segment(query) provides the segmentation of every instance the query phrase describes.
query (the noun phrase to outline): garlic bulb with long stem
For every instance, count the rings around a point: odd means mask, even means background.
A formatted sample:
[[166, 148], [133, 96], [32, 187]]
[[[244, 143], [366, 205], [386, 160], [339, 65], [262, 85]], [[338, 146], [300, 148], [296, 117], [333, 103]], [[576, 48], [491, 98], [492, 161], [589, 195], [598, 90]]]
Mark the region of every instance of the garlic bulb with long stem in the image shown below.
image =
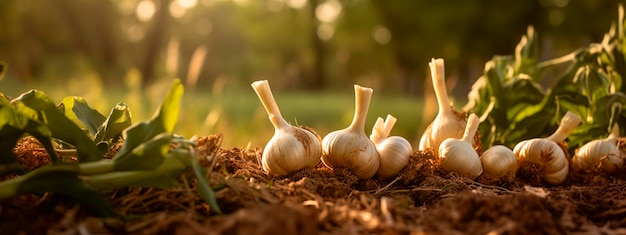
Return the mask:
[[473, 179], [477, 178], [483, 171], [482, 164], [478, 154], [472, 145], [472, 141], [480, 123], [479, 117], [472, 113], [468, 119], [468, 123], [464, 131], [464, 133], [461, 139], [455, 138], [448, 138], [443, 141], [439, 147], [439, 156], [442, 160], [442, 167], [447, 170], [459, 173], [459, 174], [467, 177]]
[[380, 165], [378, 169], [377, 174], [383, 178], [390, 177], [396, 174], [406, 166], [413, 151], [410, 142], [405, 138], [398, 136], [389, 136], [391, 131], [397, 120], [396, 118], [391, 115], [387, 115], [386, 119], [378, 118], [373, 128], [370, 138], [375, 145], [380, 157]]
[[611, 132], [607, 138], [594, 140], [587, 143], [575, 151], [575, 155], [572, 159], [572, 164], [579, 169], [600, 168], [608, 172], [611, 172], [622, 166], [623, 167], [625, 154], [618, 148], [619, 128], [616, 123], [611, 130]]
[[566, 152], [560, 147], [558, 143], [562, 143], [580, 123], [582, 121], [580, 117], [572, 112], [568, 111], [562, 118], [558, 128], [551, 136], [544, 138], [537, 138], [523, 141], [519, 143], [514, 147], [513, 152], [515, 153], [519, 166], [526, 162], [537, 164], [544, 172], [544, 179], [548, 184], [557, 185], [562, 183], [566, 180], [569, 170], [569, 164], [566, 156]]
[[438, 149], [442, 141], [448, 138], [462, 138], [467, 122], [463, 114], [456, 112], [450, 105], [445, 84], [445, 78], [444, 59], [433, 59], [429, 64], [433, 86], [439, 107], [439, 112], [431, 124], [427, 128], [420, 139], [418, 150], [423, 151], [427, 149], [432, 149], [437, 154]]
[[483, 175], [496, 179], [500, 178], [510, 172], [514, 172], [517, 166], [517, 160], [513, 151], [509, 148], [503, 145], [496, 145], [491, 147], [481, 154], [480, 158], [484, 171]]
[[351, 170], [358, 178], [365, 179], [370, 178], [377, 172], [380, 163], [378, 153], [374, 144], [366, 135], [364, 129], [367, 114], [373, 91], [373, 89], [354, 85], [355, 93], [355, 113], [351, 125], [344, 129], [335, 131], [328, 134], [322, 139], [322, 161], [328, 168], [345, 167]]
[[267, 80], [260, 80], [251, 84], [261, 101], [268, 114], [270, 121], [275, 128], [275, 132], [273, 136], [266, 145], [263, 151], [262, 158], [262, 167], [265, 172], [280, 176], [284, 176], [304, 168], [313, 168], [319, 163], [321, 156], [321, 148], [320, 137], [308, 130], [290, 125], [282, 116], [272, 94], [269, 84]]

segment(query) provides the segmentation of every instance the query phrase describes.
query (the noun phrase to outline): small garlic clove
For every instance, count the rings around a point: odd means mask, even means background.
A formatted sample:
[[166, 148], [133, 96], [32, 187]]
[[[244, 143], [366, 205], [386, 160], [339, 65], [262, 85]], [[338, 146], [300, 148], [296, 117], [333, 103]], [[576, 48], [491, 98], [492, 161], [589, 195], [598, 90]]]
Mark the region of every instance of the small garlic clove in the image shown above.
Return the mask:
[[347, 128], [331, 132], [324, 137], [322, 141], [322, 155], [321, 160], [326, 166], [332, 169], [338, 167], [345, 167], [353, 171], [356, 176], [362, 179], [370, 178], [375, 174], [378, 169], [380, 164], [379, 155], [374, 144], [366, 135], [364, 129], [367, 113], [371, 99], [373, 89], [355, 85], [355, 113], [351, 125]]
[[553, 134], [545, 138], [538, 138], [522, 141], [515, 146], [513, 150], [518, 161], [518, 165], [522, 166], [524, 162], [529, 162], [534, 163], [542, 167], [545, 172], [544, 179], [548, 184], [557, 185], [562, 183], [566, 180], [569, 169], [569, 165], [566, 153], [558, 144], [564, 141], [579, 124], [582, 120], [579, 116], [569, 111], [562, 117], [562, 118], [558, 128]]
[[503, 145], [495, 145], [485, 151], [480, 157], [484, 170], [484, 175], [494, 178], [500, 178], [506, 174], [510, 172], [514, 172], [517, 167], [517, 160], [513, 151], [509, 148]]
[[463, 135], [463, 139], [449, 138], [442, 142], [438, 150], [440, 159], [442, 159], [442, 168], [449, 171], [453, 171], [469, 178], [474, 179], [481, 175], [483, 171], [482, 164], [478, 154], [472, 145], [472, 141], [479, 125], [480, 121], [475, 114], [470, 114], [468, 120], [468, 124]]
[[384, 178], [390, 177], [395, 175], [403, 169], [408, 164], [410, 156], [413, 151], [410, 142], [404, 138], [399, 136], [389, 136], [392, 128], [396, 121], [395, 117], [388, 115], [386, 120], [383, 123], [383, 119], [379, 117], [373, 128], [370, 138], [374, 143], [379, 154], [380, 158], [380, 165], [377, 174]]
[[320, 160], [321, 154], [321, 145], [318, 138], [311, 132], [302, 128], [294, 127], [283, 131], [276, 132], [267, 144], [263, 151], [262, 158], [262, 167], [264, 171], [279, 176], [286, 176], [298, 170], [306, 168], [314, 168]]
[[572, 164], [579, 169], [587, 169], [599, 167], [608, 172], [612, 172], [624, 165], [624, 153], [618, 148], [617, 141], [619, 134], [619, 129], [617, 124], [612, 129], [611, 134], [605, 139], [592, 140], [575, 151], [575, 155], [572, 159]]

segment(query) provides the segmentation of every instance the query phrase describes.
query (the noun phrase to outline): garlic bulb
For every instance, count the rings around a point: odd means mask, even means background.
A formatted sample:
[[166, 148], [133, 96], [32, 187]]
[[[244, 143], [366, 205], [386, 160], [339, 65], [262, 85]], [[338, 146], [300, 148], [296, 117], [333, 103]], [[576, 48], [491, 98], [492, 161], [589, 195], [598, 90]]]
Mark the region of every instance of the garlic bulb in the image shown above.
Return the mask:
[[280, 176], [284, 176], [304, 168], [313, 168], [319, 163], [321, 156], [321, 147], [320, 138], [310, 131], [299, 127], [291, 126], [282, 116], [275, 101], [267, 80], [262, 80], [251, 83], [253, 88], [257, 94], [268, 114], [269, 118], [275, 129], [275, 133], [266, 145], [263, 151], [262, 158], [262, 167], [265, 172]]
[[461, 139], [453, 138], [449, 138], [444, 140], [439, 147], [439, 156], [442, 160], [442, 167], [449, 171], [453, 171], [472, 179], [478, 178], [483, 171], [482, 164], [478, 154], [472, 145], [472, 141], [480, 123], [479, 117], [472, 113], [469, 117], [467, 126]]
[[537, 138], [523, 141], [517, 144], [513, 150], [520, 166], [524, 162], [529, 162], [537, 164], [544, 169], [545, 172], [544, 179], [547, 183], [555, 185], [563, 183], [567, 177], [569, 170], [569, 166], [565, 151], [557, 144], [564, 141], [578, 125], [581, 121], [580, 117], [573, 113], [568, 111], [563, 117], [559, 126], [555, 132], [551, 136], [544, 138]]
[[384, 121], [379, 116], [374, 126], [370, 138], [375, 145], [380, 157], [380, 165], [377, 172], [378, 175], [384, 178], [392, 176], [396, 174], [406, 166], [413, 151], [410, 142], [404, 138], [399, 136], [389, 136], [392, 129], [397, 119], [391, 115], [388, 115]]
[[362, 179], [370, 178], [377, 172], [380, 163], [378, 153], [374, 144], [366, 135], [364, 129], [367, 113], [373, 91], [371, 88], [362, 87], [354, 84], [356, 105], [354, 117], [350, 126], [344, 129], [332, 132], [325, 136], [322, 141], [322, 161], [328, 168], [345, 167], [353, 171], [356, 176]]
[[429, 148], [433, 150], [437, 154], [438, 149], [442, 141], [448, 138], [455, 138], [459, 139], [463, 136], [467, 122], [466, 121], [464, 115], [454, 111], [450, 105], [447, 94], [445, 83], [444, 59], [433, 59], [429, 64], [433, 85], [437, 99], [439, 108], [439, 112], [434, 120], [427, 128], [420, 139], [418, 150], [423, 151]]
[[480, 157], [481, 162], [484, 169], [484, 175], [494, 178], [499, 178], [510, 172], [514, 172], [517, 166], [517, 160], [513, 151], [509, 148], [503, 145], [495, 145], [486, 150]]
[[624, 161], [624, 153], [618, 148], [617, 143], [619, 136], [619, 128], [617, 124], [612, 129], [610, 135], [605, 139], [600, 139], [591, 141], [576, 150], [575, 155], [572, 160], [572, 164], [579, 169], [593, 168], [600, 167], [607, 172], [611, 172], [623, 165]]

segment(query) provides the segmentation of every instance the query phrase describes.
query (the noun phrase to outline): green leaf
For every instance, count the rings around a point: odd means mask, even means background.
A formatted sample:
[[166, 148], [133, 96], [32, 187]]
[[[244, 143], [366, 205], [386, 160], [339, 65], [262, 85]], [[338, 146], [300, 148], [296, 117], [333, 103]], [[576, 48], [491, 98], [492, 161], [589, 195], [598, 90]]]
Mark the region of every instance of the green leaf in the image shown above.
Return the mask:
[[109, 115], [99, 128], [95, 136], [95, 142], [100, 143], [98, 142], [110, 140], [115, 143], [121, 136], [122, 132], [132, 124], [131, 117], [130, 109], [123, 103], [119, 103], [114, 107], [113, 107]]
[[197, 190], [201, 198], [207, 202], [211, 208], [213, 210], [219, 214], [222, 214], [222, 212], [218, 205], [217, 200], [215, 193], [208, 183], [206, 176], [206, 169], [200, 166], [198, 162], [194, 160], [190, 160], [191, 166], [192, 167], [198, 182]]
[[52, 133], [52, 137], [59, 139], [75, 146], [79, 157], [79, 162], [85, 162], [96, 161], [102, 158], [102, 154], [98, 149], [95, 143], [73, 122], [57, 109], [55, 105], [51, 99], [41, 91], [32, 90], [23, 94], [10, 102], [16, 105], [22, 104], [37, 112], [36, 119], [48, 127]]
[[156, 169], [150, 170], [123, 171], [119, 172], [112, 172], [108, 173], [82, 177], [83, 181], [91, 188], [99, 191], [125, 187], [147, 187], [168, 188], [178, 184], [178, 179], [182, 173], [189, 169], [189, 153], [178, 153], [176, 150], [168, 154], [164, 159], [164, 160]]
[[65, 114], [67, 116], [72, 120], [74, 115], [80, 122], [92, 135], [95, 135], [99, 127], [102, 125], [106, 118], [100, 113], [96, 110], [90, 107], [85, 100], [81, 97], [71, 96], [73, 97], [67, 97], [62, 100], [62, 104], [64, 105], [66, 111]]
[[12, 150], [17, 142], [25, 133], [29, 133], [39, 141], [48, 152], [52, 162], [57, 162], [58, 159], [51, 140], [51, 131], [44, 125], [30, 118], [35, 114], [34, 110], [19, 104], [12, 106], [5, 104], [0, 104], [0, 155], [0, 164], [14, 163], [16, 160]]
[[175, 79], [171, 88], [166, 98], [150, 120], [138, 123], [130, 127], [124, 131], [125, 140], [124, 144], [115, 157], [125, 155], [132, 151], [135, 147], [161, 133], [166, 132], [170, 133], [173, 132], [180, 110], [180, 104], [184, 90], [180, 80]]
[[127, 152], [127, 154], [117, 155], [112, 159], [114, 162], [114, 169], [117, 171], [146, 170], [153, 170], [161, 165], [170, 147], [170, 143], [173, 138], [173, 134], [167, 133], [162, 133], [143, 143], [135, 147], [131, 152]]

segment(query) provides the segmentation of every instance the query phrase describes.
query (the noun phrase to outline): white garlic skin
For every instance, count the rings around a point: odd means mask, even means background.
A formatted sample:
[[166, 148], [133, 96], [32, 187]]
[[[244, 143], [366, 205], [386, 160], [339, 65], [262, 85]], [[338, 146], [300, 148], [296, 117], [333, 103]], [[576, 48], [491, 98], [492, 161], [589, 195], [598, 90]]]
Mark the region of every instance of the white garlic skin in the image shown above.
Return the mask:
[[325, 136], [322, 141], [322, 161], [328, 168], [343, 167], [351, 169], [356, 176], [362, 179], [371, 178], [377, 171], [380, 164], [378, 152], [373, 142], [366, 136], [364, 132], [361, 134], [353, 132], [347, 129], [335, 131]]
[[439, 150], [439, 155], [442, 159], [442, 167], [446, 170], [456, 172], [469, 178], [474, 179], [481, 175], [483, 171], [483, 168], [479, 156], [473, 147], [464, 143], [460, 140], [452, 138], [448, 138], [441, 143]]
[[483, 169], [481, 161], [478, 154], [472, 145], [473, 138], [480, 122], [475, 114], [470, 114], [468, 120], [468, 124], [464, 132], [462, 139], [450, 138], [447, 139], [442, 142], [438, 149], [439, 157], [442, 161], [442, 168], [449, 171], [453, 171], [472, 179], [475, 179], [483, 173]]
[[354, 85], [355, 93], [355, 111], [353, 119], [349, 127], [329, 133], [322, 140], [322, 155], [321, 160], [326, 166], [332, 169], [338, 167], [345, 167], [349, 169], [359, 178], [364, 179], [371, 178], [377, 171], [380, 164], [379, 155], [374, 144], [365, 133], [364, 129], [367, 113], [371, 99], [373, 89]]
[[569, 165], [564, 152], [558, 144], [552, 140], [537, 138], [535, 139], [526, 140], [517, 144], [513, 149], [519, 165], [520, 164], [525, 161], [534, 163], [544, 168], [545, 172], [544, 180], [549, 184], [556, 185], [563, 183], [566, 179], [569, 171]]
[[576, 151], [575, 155], [572, 160], [572, 164], [579, 169], [586, 169], [595, 168], [599, 166], [604, 170], [608, 172], [614, 171], [618, 168], [622, 167], [624, 163], [624, 155], [618, 148], [616, 139], [608, 138], [610, 139], [604, 139], [594, 140], [589, 142], [578, 149]]
[[380, 157], [380, 165], [377, 174], [383, 178], [390, 177], [395, 175], [403, 169], [409, 162], [409, 158], [413, 151], [411, 145], [408, 140], [402, 137], [396, 136], [391, 136], [378, 143], [374, 143], [377, 149]]
[[433, 85], [439, 108], [439, 112], [433, 121], [426, 129], [422, 135], [419, 142], [418, 148], [421, 152], [427, 149], [432, 149], [436, 155], [440, 145], [446, 138], [454, 138], [459, 139], [463, 136], [467, 123], [464, 116], [455, 112], [450, 105], [445, 84], [445, 78], [444, 59], [435, 59], [433, 58], [429, 64]]
[[484, 171], [484, 175], [496, 178], [500, 178], [510, 172], [514, 172], [517, 167], [517, 160], [513, 151], [509, 148], [503, 145], [495, 145], [486, 150], [480, 157], [483, 167]]
[[311, 132], [302, 128], [296, 127], [292, 127], [277, 131], [264, 148], [262, 156], [262, 167], [264, 171], [279, 176], [285, 176], [302, 169], [307, 168], [313, 168], [319, 163], [322, 152], [321, 145], [319, 139]]
[[252, 83], [251, 86], [257, 94], [261, 102], [268, 113], [268, 117], [273, 126], [275, 131], [273, 137], [269, 140], [264, 149], [261, 162], [262, 168], [266, 173], [274, 174], [280, 176], [284, 176], [307, 167], [312, 168], [316, 166], [319, 162], [321, 157], [321, 145], [319, 137], [312, 132], [299, 127], [295, 127], [289, 124], [282, 116], [272, 94], [271, 89], [267, 80], [260, 80]]
[[378, 169], [377, 174], [383, 178], [387, 178], [395, 175], [403, 169], [408, 164], [410, 156], [413, 151], [411, 144], [407, 139], [399, 136], [389, 136], [391, 131], [397, 120], [396, 118], [389, 114], [385, 120], [379, 117], [374, 125], [370, 138], [375, 145], [380, 157], [380, 165]]

